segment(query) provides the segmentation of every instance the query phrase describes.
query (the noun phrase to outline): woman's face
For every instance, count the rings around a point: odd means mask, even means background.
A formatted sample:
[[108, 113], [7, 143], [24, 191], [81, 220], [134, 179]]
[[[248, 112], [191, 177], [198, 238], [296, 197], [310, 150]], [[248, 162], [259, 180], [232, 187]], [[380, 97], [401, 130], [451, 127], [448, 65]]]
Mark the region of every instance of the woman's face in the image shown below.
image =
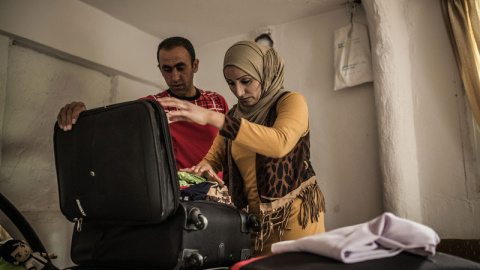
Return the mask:
[[224, 70], [224, 76], [229, 87], [233, 94], [237, 97], [239, 102], [246, 106], [252, 106], [256, 104], [260, 100], [261, 94], [261, 84], [251, 76], [246, 73], [242, 70], [234, 66], [227, 66]]

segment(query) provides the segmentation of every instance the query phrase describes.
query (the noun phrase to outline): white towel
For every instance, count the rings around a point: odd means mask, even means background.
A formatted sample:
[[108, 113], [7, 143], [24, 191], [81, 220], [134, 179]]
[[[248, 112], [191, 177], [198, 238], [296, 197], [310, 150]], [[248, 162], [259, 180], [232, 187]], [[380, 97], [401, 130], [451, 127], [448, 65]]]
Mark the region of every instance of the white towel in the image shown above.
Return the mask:
[[416, 254], [426, 256], [435, 254], [435, 249], [440, 240], [436, 232], [427, 226], [405, 219], [397, 217], [391, 213], [385, 213], [380, 216], [368, 222], [356, 225], [341, 228], [324, 233], [306, 237], [297, 240], [285, 241], [273, 244], [271, 249], [274, 254], [289, 252], [309, 252], [332, 258], [347, 263], [351, 263], [394, 256], [403, 251], [407, 251]]

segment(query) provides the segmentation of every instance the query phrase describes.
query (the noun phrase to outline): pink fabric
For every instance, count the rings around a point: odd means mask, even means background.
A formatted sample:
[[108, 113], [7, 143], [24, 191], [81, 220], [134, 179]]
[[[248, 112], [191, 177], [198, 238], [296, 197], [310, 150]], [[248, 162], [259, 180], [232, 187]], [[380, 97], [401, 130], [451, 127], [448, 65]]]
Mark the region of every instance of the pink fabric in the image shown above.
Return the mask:
[[324, 233], [306, 237], [296, 240], [279, 242], [272, 245], [272, 253], [299, 252], [309, 252], [332, 258], [347, 263], [354, 263], [369, 260], [394, 256], [403, 251], [425, 256], [434, 255], [436, 246], [440, 241], [436, 232], [427, 226], [405, 219], [397, 217], [391, 213], [385, 213], [380, 216], [366, 223], [341, 228]]

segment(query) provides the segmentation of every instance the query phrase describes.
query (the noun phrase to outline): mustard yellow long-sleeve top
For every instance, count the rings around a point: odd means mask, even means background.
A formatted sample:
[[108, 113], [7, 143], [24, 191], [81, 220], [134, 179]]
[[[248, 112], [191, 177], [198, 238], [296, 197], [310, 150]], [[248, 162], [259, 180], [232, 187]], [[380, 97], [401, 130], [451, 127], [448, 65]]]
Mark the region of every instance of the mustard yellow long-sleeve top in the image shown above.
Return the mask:
[[[276, 107], [277, 117], [273, 126], [268, 127], [253, 123], [242, 118], [238, 134], [232, 142], [232, 156], [239, 170], [244, 181], [248, 202], [249, 212], [260, 217], [260, 200], [257, 189], [256, 173], [255, 162], [257, 153], [269, 157], [278, 158], [287, 155], [294, 147], [301, 137], [309, 131], [308, 110], [307, 103], [304, 97], [300, 93], [291, 92], [284, 95], [278, 102]], [[286, 231], [281, 240], [292, 240], [305, 236], [325, 232], [322, 212], [319, 219], [315, 224], [309, 224], [306, 229], [302, 229], [298, 221], [298, 217], [301, 200], [297, 198], [293, 204], [288, 226], [290, 230]], [[211, 148], [201, 163], [209, 163], [217, 172], [222, 170], [222, 162], [226, 156], [225, 143], [226, 138], [218, 134]], [[270, 238], [263, 246], [264, 248], [263, 253], [256, 252], [256, 255], [264, 255], [269, 254], [271, 244], [280, 240], [278, 235], [272, 234]]]
[[[267, 127], [241, 119], [240, 128], [236, 137], [232, 144], [232, 156], [244, 180], [248, 198], [250, 212], [257, 214], [258, 212], [259, 201], [256, 183], [255, 168], [255, 158], [257, 153], [265, 156], [274, 158], [283, 157], [291, 151], [301, 137], [307, 132], [309, 127], [308, 120], [308, 110], [307, 103], [304, 97], [298, 93], [292, 92], [284, 95], [277, 103], [277, 117], [275, 123], [272, 127]], [[211, 148], [202, 162], [211, 164], [215, 171], [222, 171], [222, 162], [225, 157], [225, 137], [218, 135]]]

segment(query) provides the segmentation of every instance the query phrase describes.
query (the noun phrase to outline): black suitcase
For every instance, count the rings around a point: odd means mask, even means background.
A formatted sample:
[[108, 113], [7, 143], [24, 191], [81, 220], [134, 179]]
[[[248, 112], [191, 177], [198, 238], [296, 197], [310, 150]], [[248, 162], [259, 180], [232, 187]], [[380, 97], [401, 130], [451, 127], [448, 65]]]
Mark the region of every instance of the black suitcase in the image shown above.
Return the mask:
[[56, 123], [54, 133], [54, 149], [61, 211], [71, 222], [93, 221], [119, 223], [158, 223], [173, 213], [178, 208], [179, 184], [166, 114], [161, 106], [153, 99], [121, 103], [82, 112], [72, 130], [65, 132]]
[[190, 202], [181, 202], [178, 211], [173, 215], [159, 224], [119, 225], [96, 223], [84, 223], [80, 230], [74, 230], [71, 253], [72, 261], [79, 265], [85, 265], [135, 267], [139, 269], [200, 269], [214, 267], [228, 267], [239, 261], [247, 259], [251, 257], [250, 240], [251, 228], [260, 225], [257, 219], [247, 213], [239, 211], [233, 206], [221, 203], [206, 201], [194, 201]]
[[154, 100], [142, 100], [116, 104], [82, 112], [71, 131], [65, 132], [56, 125], [54, 135], [55, 156], [61, 208], [63, 214], [71, 221], [76, 223], [73, 234], [71, 253], [71, 260], [82, 268], [123, 267], [138, 269], [199, 269], [209, 267], [227, 266], [250, 257], [250, 234], [253, 225], [256, 231], [260, 229], [260, 222], [252, 216], [238, 210], [230, 205], [205, 201], [179, 202], [180, 190], [167, 119], [162, 107]]

